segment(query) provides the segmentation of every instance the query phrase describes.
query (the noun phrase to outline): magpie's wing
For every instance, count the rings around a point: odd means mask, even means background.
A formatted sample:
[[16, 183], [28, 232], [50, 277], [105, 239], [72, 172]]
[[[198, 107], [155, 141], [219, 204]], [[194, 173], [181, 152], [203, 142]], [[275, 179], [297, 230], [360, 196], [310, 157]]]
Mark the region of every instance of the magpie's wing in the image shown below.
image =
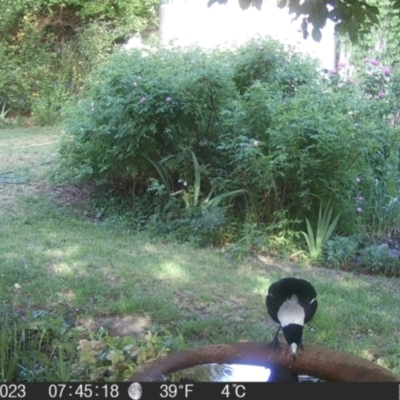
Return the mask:
[[276, 300], [271, 293], [266, 296], [266, 305], [268, 312], [271, 317], [276, 323], [280, 324], [277, 315], [279, 309], [279, 305]]
[[305, 316], [304, 323], [308, 323], [313, 317], [316, 311], [318, 306], [318, 302], [316, 298], [313, 298], [309, 304], [304, 307], [305, 312]]

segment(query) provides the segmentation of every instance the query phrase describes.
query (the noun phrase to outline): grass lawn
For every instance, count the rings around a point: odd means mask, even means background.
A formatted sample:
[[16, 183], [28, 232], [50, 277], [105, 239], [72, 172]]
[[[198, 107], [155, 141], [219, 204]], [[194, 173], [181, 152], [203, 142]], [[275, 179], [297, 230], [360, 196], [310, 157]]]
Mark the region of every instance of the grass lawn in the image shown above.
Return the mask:
[[[98, 221], [91, 209], [87, 191], [74, 186], [53, 186], [47, 182], [46, 177], [53, 164], [44, 164], [56, 154], [60, 128], [41, 128], [0, 130], [0, 296], [2, 303], [24, 313], [40, 310], [54, 310], [83, 324], [91, 322], [111, 323], [127, 332], [138, 334], [164, 326], [173, 331], [179, 330], [188, 342], [205, 344], [241, 341], [270, 341], [277, 327], [268, 316], [265, 305], [265, 297], [269, 285], [277, 279], [287, 276], [301, 277], [312, 281], [318, 293], [319, 307], [312, 324], [305, 329], [304, 342], [352, 353], [377, 362], [400, 376], [400, 279], [360, 275], [296, 265], [259, 256], [241, 261], [231, 261], [223, 253], [213, 249], [197, 249], [187, 245], [170, 242], [142, 233], [131, 233], [126, 226]], [[27, 182], [18, 184], [4, 183], [4, 172], [19, 169], [16, 173], [6, 177], [14, 179], [30, 178]]]

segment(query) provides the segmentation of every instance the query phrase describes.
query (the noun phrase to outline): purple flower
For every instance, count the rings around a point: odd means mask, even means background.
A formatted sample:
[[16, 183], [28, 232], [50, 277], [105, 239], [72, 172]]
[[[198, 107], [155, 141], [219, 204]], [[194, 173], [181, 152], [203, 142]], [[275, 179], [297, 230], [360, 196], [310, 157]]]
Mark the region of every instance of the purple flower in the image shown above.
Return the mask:
[[391, 69], [388, 67], [384, 67], [383, 70], [382, 70], [385, 75], [389, 75], [391, 73]]
[[378, 60], [374, 59], [371, 59], [370, 62], [371, 64], [377, 66], [379, 64]]
[[356, 211], [359, 213], [362, 213], [363, 211], [364, 210], [360, 207], [358, 207]]
[[140, 100], [140, 103], [142, 103], [146, 101], [146, 97], [142, 97]]
[[365, 62], [369, 62], [372, 61], [368, 58], [365, 58], [364, 61]]
[[355, 82], [353, 80], [349, 80], [348, 82], [350, 85], [354, 85]]
[[258, 147], [259, 145], [259, 141], [258, 140], [254, 140], [253, 142], [253, 146]]
[[346, 64], [342, 62], [339, 62], [337, 66], [339, 67], [337, 68], [342, 68], [346, 67]]
[[355, 183], [360, 183], [361, 181], [361, 179], [357, 177], [356, 177], [355, 181], [357, 182]]
[[379, 92], [378, 94], [378, 98], [383, 98], [385, 95], [385, 93], [383, 92]]
[[329, 73], [333, 75], [337, 74], [337, 71], [333, 69], [332, 69], [328, 71], [330, 72]]
[[169, 97], [169, 95], [166, 99], [167, 102], [171, 102], [172, 101], [172, 97]]
[[360, 201], [364, 201], [364, 197], [363, 196], [359, 196], [358, 199]]

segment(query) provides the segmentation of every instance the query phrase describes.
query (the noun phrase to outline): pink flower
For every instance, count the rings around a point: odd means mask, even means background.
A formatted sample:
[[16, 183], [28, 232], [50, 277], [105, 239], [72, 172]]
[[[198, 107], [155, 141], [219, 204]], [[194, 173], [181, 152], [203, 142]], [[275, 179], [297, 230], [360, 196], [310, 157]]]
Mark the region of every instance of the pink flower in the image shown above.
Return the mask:
[[360, 207], [358, 207], [356, 211], [359, 213], [362, 213], [363, 211], [364, 210]]
[[383, 92], [379, 92], [378, 94], [378, 98], [383, 98], [385, 95], [385, 93]]
[[384, 67], [383, 70], [382, 70], [385, 75], [389, 75], [391, 73], [391, 69], [388, 67]]
[[142, 103], [146, 101], [146, 97], [142, 97], [140, 100], [140, 103]]
[[355, 181], [357, 182], [355, 183], [360, 183], [361, 181], [361, 179], [357, 177], [356, 177]]
[[172, 101], [172, 97], [169, 97], [169, 95], [166, 99], [167, 103], [168, 102]]
[[370, 62], [371, 64], [377, 66], [379, 64], [378, 60], [374, 59], [371, 59]]
[[339, 67], [337, 68], [342, 68], [346, 67], [346, 64], [342, 62], [339, 62], [337, 66]]
[[329, 73], [335, 75], [333, 74], [337, 74], [337, 71], [333, 69], [329, 70]]
[[365, 58], [364, 61], [365, 62], [369, 62], [372, 61], [368, 58]]

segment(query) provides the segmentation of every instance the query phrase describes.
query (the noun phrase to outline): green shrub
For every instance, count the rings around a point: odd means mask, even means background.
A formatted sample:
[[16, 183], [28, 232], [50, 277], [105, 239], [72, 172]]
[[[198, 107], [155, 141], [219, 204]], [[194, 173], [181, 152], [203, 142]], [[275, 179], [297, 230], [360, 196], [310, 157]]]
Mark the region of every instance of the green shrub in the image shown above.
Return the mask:
[[389, 253], [389, 248], [387, 247], [380, 248], [375, 245], [364, 248], [360, 253], [361, 262], [363, 267], [367, 270], [373, 272], [379, 272], [383, 273], [388, 274], [400, 275], [400, 262], [398, 258], [392, 257]]
[[354, 261], [358, 248], [358, 242], [351, 237], [342, 237], [336, 236], [325, 244], [323, 252], [323, 257], [324, 265], [330, 268], [339, 268], [349, 266], [352, 261]]
[[233, 65], [234, 71], [234, 80], [240, 93], [244, 93], [255, 81], [278, 84], [285, 93], [293, 95], [298, 86], [310, 84], [317, 77], [314, 73], [317, 65], [316, 61], [291, 49], [286, 50], [283, 44], [278, 41], [271, 38], [266, 38], [262, 39], [258, 38], [249, 41], [246, 45], [239, 48]]
[[[219, 148], [230, 155], [232, 167], [231, 180], [237, 182], [249, 192], [250, 205], [260, 220], [268, 221], [276, 210], [287, 210], [290, 220], [309, 214], [314, 223], [320, 202], [332, 201], [334, 208], [333, 214], [343, 215], [339, 226], [342, 230], [351, 234], [355, 233], [358, 223], [357, 219], [356, 190], [369, 184], [373, 176], [378, 174], [385, 163], [385, 152], [398, 136], [397, 132], [388, 126], [379, 113], [383, 113], [385, 106], [375, 100], [360, 98], [357, 90], [349, 87], [338, 91], [332, 83], [321, 81], [319, 86], [305, 85], [298, 88], [294, 97], [288, 97], [274, 84], [254, 83], [245, 93], [243, 103], [227, 116], [226, 125], [235, 130], [235, 134], [225, 136]], [[363, 182], [357, 186], [356, 179], [359, 175]]]
[[7, 0], [0, 3], [1, 22], [0, 27], [0, 56], [2, 60], [2, 67], [0, 71], [0, 104], [6, 103], [11, 115], [28, 115], [33, 114], [36, 124], [50, 124], [59, 119], [60, 110], [67, 100], [79, 91], [86, 75], [126, 39], [134, 33], [141, 31], [149, 25], [156, 24], [159, 0], [111, 0], [107, 1], [97, 0], [41, 0], [35, 1], [27, 0], [15, 1]]
[[[260, 40], [233, 51], [170, 48], [116, 53], [90, 77], [79, 101], [72, 103], [66, 113], [66, 132], [60, 152], [65, 170], [69, 170], [79, 180], [88, 180], [112, 190], [114, 196], [128, 196], [132, 202], [132, 209], [140, 210], [140, 221], [146, 220], [161, 231], [181, 237], [195, 236], [199, 242], [234, 240], [237, 235], [246, 242], [254, 242], [253, 238], [247, 239], [245, 226], [251, 226], [257, 242], [266, 242], [293, 243], [293, 232], [306, 230], [297, 223], [307, 218], [312, 226], [317, 225], [319, 204], [332, 204], [332, 215], [341, 215], [337, 228], [339, 233], [350, 235], [361, 232], [371, 222], [373, 199], [366, 198], [377, 180], [390, 193], [397, 192], [399, 130], [389, 121], [395, 109], [395, 94], [388, 81], [387, 97], [373, 96], [364, 85], [354, 85], [338, 74], [318, 71], [309, 59], [284, 50], [272, 40]], [[398, 223], [396, 219], [388, 219], [384, 230]], [[145, 213], [146, 203], [151, 212]]]
[[166, 174], [173, 179], [174, 189], [178, 188], [178, 178], [187, 181], [193, 181], [194, 172], [186, 166], [192, 162], [191, 149], [204, 164], [215, 156], [215, 142], [220, 132], [217, 120], [218, 113], [233, 93], [233, 87], [229, 72], [221, 68], [221, 64], [203, 51], [196, 49], [183, 53], [176, 50], [161, 50], [144, 58], [141, 51], [122, 52], [114, 55], [104, 67], [100, 68], [92, 77], [85, 92], [85, 96], [77, 106], [73, 105], [67, 114], [67, 132], [74, 141], [70, 150], [67, 144], [62, 149], [62, 156], [81, 169], [80, 179], [86, 176], [105, 182], [112, 180], [137, 181], [148, 178], [152, 172], [155, 178], [159, 172], [154, 163], [166, 170]]

